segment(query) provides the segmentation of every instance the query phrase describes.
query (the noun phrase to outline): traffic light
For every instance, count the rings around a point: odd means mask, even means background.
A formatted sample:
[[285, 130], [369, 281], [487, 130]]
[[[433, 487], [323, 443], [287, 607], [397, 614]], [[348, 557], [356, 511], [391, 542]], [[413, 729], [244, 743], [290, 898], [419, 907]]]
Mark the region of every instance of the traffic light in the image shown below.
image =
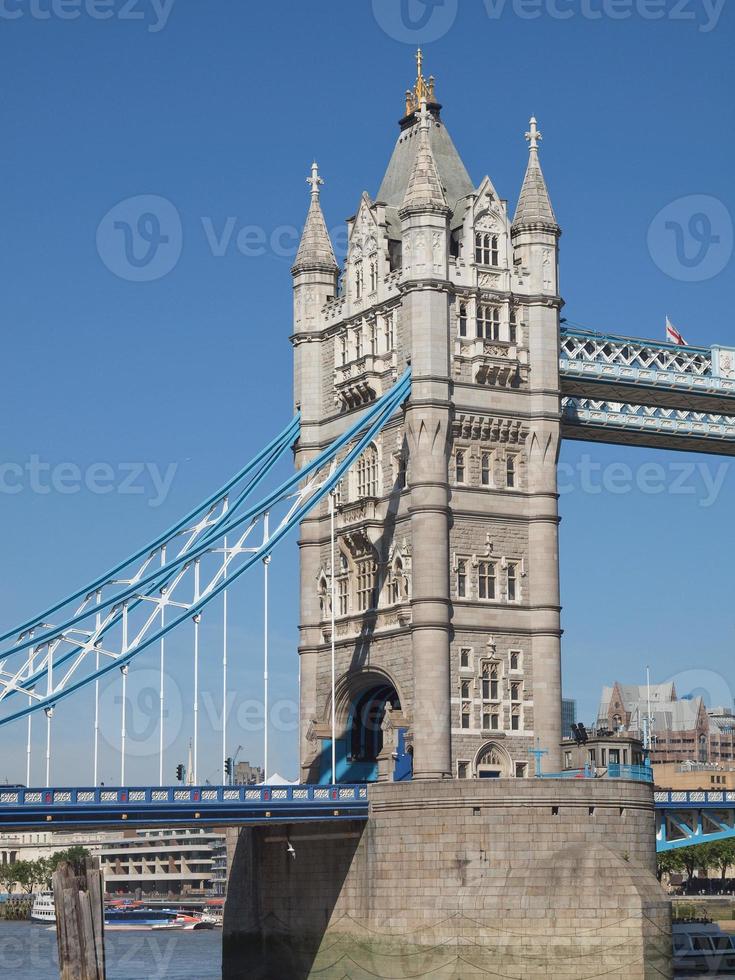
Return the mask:
[[227, 757], [224, 762], [224, 767], [225, 773], [228, 777], [232, 775], [233, 767], [233, 762], [231, 757]]
[[182, 783], [184, 782], [185, 770], [183, 764], [178, 764], [176, 770], [176, 775], [178, 782]]

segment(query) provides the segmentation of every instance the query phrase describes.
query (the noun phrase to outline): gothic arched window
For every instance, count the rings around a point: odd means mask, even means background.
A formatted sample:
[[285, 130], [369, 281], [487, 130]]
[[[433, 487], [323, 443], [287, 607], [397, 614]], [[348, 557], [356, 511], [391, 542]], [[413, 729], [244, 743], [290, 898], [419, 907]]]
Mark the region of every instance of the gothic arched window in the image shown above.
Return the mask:
[[370, 262], [370, 292], [373, 293], [377, 291], [378, 281], [378, 274], [377, 259], [373, 257]]
[[384, 324], [386, 351], [391, 352], [394, 347], [394, 313], [390, 311], [385, 317]]
[[338, 563], [338, 568], [336, 581], [337, 603], [337, 608], [336, 612], [338, 616], [342, 617], [347, 615], [349, 611], [349, 563], [345, 554], [340, 552]]
[[520, 598], [520, 588], [518, 580], [518, 567], [516, 562], [508, 562], [506, 573], [507, 595], [508, 602], [517, 602]]
[[366, 497], [378, 497], [378, 451], [374, 445], [368, 445], [357, 462], [357, 499], [362, 499]]
[[331, 598], [329, 584], [325, 573], [320, 576], [318, 592], [319, 594], [319, 601], [321, 617], [323, 620], [329, 618], [331, 614]]
[[461, 449], [458, 449], [455, 454], [455, 468], [456, 482], [462, 485], [465, 481], [466, 475], [466, 459], [465, 450]]
[[355, 295], [357, 299], [361, 298], [363, 293], [364, 279], [364, 275], [362, 261], [357, 261], [355, 264]]
[[518, 341], [518, 314], [516, 306], [511, 306], [509, 316], [509, 340], [511, 344], [516, 344]]
[[467, 337], [467, 307], [465, 303], [459, 303], [458, 324], [458, 333], [460, 337]]
[[357, 607], [360, 612], [368, 611], [375, 607], [375, 583], [376, 565], [373, 556], [362, 558], [357, 562]]

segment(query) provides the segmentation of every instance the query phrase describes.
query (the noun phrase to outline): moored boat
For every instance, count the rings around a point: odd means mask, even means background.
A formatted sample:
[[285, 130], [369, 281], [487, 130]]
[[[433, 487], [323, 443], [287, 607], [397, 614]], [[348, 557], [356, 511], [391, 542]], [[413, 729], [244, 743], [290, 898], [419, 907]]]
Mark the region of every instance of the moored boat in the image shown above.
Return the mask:
[[735, 943], [733, 937], [724, 931], [715, 923], [705, 920], [688, 922], [674, 923], [673, 930], [674, 967], [676, 974], [684, 977], [704, 975], [714, 977], [735, 976]]
[[53, 894], [49, 892], [40, 892], [35, 896], [31, 910], [31, 921], [38, 922], [49, 924], [54, 924], [56, 920], [55, 908]]

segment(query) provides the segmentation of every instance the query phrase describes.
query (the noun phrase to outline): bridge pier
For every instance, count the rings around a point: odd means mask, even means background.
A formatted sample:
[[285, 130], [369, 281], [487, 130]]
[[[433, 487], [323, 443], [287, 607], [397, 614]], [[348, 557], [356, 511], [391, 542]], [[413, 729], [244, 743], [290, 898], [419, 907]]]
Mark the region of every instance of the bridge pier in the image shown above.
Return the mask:
[[436, 780], [370, 786], [370, 820], [259, 826], [238, 832], [225, 913], [223, 980], [270, 978], [431, 978], [498, 976], [520, 979], [553, 976], [558, 980], [582, 980], [598, 976], [639, 980], [671, 976], [670, 906], [655, 876], [655, 825], [652, 787], [639, 783], [609, 780]]

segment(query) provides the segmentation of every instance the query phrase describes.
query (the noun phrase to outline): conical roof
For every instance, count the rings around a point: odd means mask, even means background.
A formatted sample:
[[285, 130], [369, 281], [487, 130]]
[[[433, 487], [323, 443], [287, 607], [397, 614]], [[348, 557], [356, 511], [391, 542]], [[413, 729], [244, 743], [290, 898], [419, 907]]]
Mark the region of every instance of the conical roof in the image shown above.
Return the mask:
[[513, 223], [514, 229], [530, 225], [543, 225], [552, 230], [559, 230], [541, 167], [538, 154], [538, 142], [543, 138], [538, 131], [536, 118], [531, 118], [531, 131], [525, 135], [530, 144], [530, 156]]
[[429, 134], [430, 127], [428, 110], [425, 101], [421, 107], [421, 118], [417, 149], [412, 169], [410, 173], [401, 207], [402, 210], [408, 208], [415, 209], [436, 208], [448, 210], [447, 201], [432, 152]]
[[292, 272], [311, 270], [323, 270], [337, 273], [338, 267], [320, 203], [320, 186], [323, 182], [315, 162], [312, 166], [312, 176], [306, 180], [311, 186], [311, 201], [298, 251]]
[[[428, 135], [428, 142], [438, 178], [445, 195], [445, 200], [453, 209], [457, 201], [474, 192], [473, 183], [446, 128], [433, 107], [429, 110], [431, 118]], [[389, 206], [398, 208], [402, 205], [415, 164], [420, 142], [419, 113], [415, 113], [398, 139], [377, 195], [377, 200]]]

